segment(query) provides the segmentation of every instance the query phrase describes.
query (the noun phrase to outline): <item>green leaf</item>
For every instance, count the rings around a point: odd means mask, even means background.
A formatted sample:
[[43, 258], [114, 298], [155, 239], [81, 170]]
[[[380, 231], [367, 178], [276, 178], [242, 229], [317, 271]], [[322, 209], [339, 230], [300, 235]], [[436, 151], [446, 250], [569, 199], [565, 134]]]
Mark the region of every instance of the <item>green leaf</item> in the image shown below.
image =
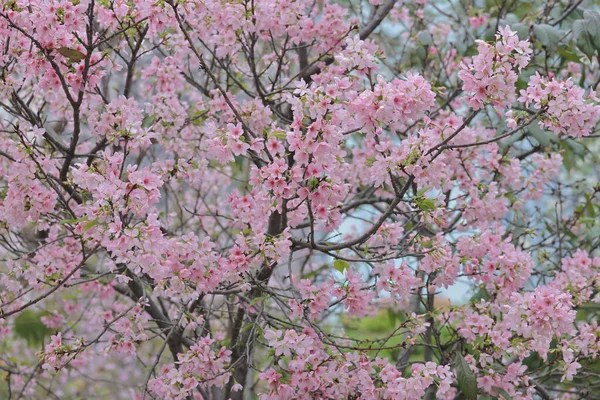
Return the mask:
[[574, 165], [577, 157], [584, 160], [586, 154], [590, 151], [584, 145], [572, 139], [561, 140], [561, 148], [562, 152], [561, 155], [563, 159], [563, 164], [567, 170], [570, 170]]
[[557, 53], [563, 58], [568, 61], [579, 63], [581, 62], [581, 61], [580, 57], [576, 54], [570, 51], [563, 48], [557, 48]]
[[336, 260], [335, 260], [333, 264], [335, 269], [341, 273], [346, 269], [349, 269], [350, 267], [349, 263], [343, 260], [338, 260], [340, 259]]
[[419, 189], [416, 194], [417, 197], [421, 197], [431, 189], [430, 187], [424, 187], [420, 189]]
[[579, 142], [575, 140], [571, 139], [567, 139], [564, 141], [566, 146], [570, 148], [573, 152], [573, 153], [583, 159], [585, 156], [589, 151], [589, 150], [586, 146]]
[[73, 49], [69, 48], [64, 46], [57, 49], [56, 48], [57, 52], [67, 58], [68, 58], [69, 62], [74, 63], [78, 62], [84, 59], [85, 58], [85, 54], [75, 49]]
[[41, 311], [33, 311], [28, 309], [19, 314], [14, 321], [13, 331], [20, 337], [26, 340], [29, 346], [38, 347], [42, 344], [45, 337], [50, 336], [53, 332], [52, 330], [45, 326], [40, 318], [49, 314]]
[[578, 236], [569, 229], [564, 227], [563, 232], [572, 239], [574, 240], [578, 240], [579, 238]]
[[315, 277], [320, 273], [323, 271], [324, 267], [327, 267], [327, 265], [317, 268], [319, 269], [312, 271], [311, 271], [302, 275], [302, 279], [311, 279]]
[[543, 361], [537, 352], [533, 351], [532, 351], [528, 357], [527, 357], [523, 360], [523, 364], [527, 366], [529, 371], [533, 370], [535, 370], [538, 368], [542, 365]]
[[[505, 196], [511, 203], [512, 204], [516, 202], [518, 200], [514, 193], [510, 192], [509, 192], [505, 194]], [[513, 236], [515, 236], [514, 234]]]
[[564, 145], [565, 146], [561, 146], [563, 151], [562, 151], [561, 155], [563, 162], [563, 164], [567, 170], [567, 172], [571, 170], [574, 164], [574, 156], [573, 152], [568, 146]]
[[431, 46], [433, 43], [433, 39], [431, 35], [428, 31], [422, 31], [418, 36], [418, 38], [421, 44], [425, 46]]
[[255, 298], [250, 301], [249, 306], [251, 307], [264, 300], [268, 298], [270, 296], [265, 295], [260, 297]]
[[501, 150], [503, 151], [510, 146], [515, 143], [519, 141], [523, 138], [524, 134], [525, 133], [521, 130], [517, 132], [516, 132], [507, 139], [503, 141], [501, 141], [499, 145]]
[[593, 221], [597, 220], [596, 219], [596, 212], [594, 204], [593, 200], [592, 202], [590, 196], [586, 194], [586, 197], [588, 200], [586, 208], [586, 213], [589, 218]]
[[468, 301], [472, 304], [476, 304], [480, 302], [482, 300], [490, 300], [491, 298], [489, 293], [485, 287], [481, 287]]
[[519, 77], [516, 83], [516, 86], [519, 91], [522, 90], [526, 90], [528, 86], [528, 83], [524, 80], [522, 76], [519, 76]]
[[529, 26], [523, 23], [517, 23], [515, 24], [511, 24], [510, 26], [511, 30], [515, 31], [517, 34], [520, 40], [527, 40], [529, 37]]
[[462, 355], [458, 352], [457, 352], [454, 359], [454, 366], [457, 372], [457, 380], [459, 388], [464, 395], [467, 400], [477, 400], [477, 381], [475, 375]]
[[435, 209], [435, 204], [434, 200], [420, 197], [416, 197], [415, 201], [417, 205], [422, 211], [427, 212]]
[[[495, 40], [495, 38], [496, 30], [492, 27], [493, 28], [489, 28], [484, 32], [483, 36], [483, 40], [487, 42], [491, 42]], [[495, 26], [495, 21], [490, 21], [491, 25], [491, 26]]]
[[503, 398], [507, 400], [511, 400], [511, 397], [505, 389], [494, 386], [494, 387], [499, 393], [502, 397]]
[[590, 10], [586, 10], [583, 14], [585, 22], [585, 25], [593, 40], [593, 42], [598, 48], [600, 43], [600, 15], [598, 12]]
[[68, 224], [76, 224], [82, 221], [81, 217], [80, 219], [65, 219], [60, 221], [59, 223], [63, 225]]
[[573, 33], [576, 43], [577, 47], [591, 60], [597, 49], [595, 42], [595, 37], [597, 30], [598, 30], [593, 21], [585, 20], [578, 20], [574, 21], [573, 26]]
[[557, 48], [561, 37], [560, 31], [553, 26], [546, 24], [537, 24], [533, 26], [533, 30], [536, 37], [540, 42], [543, 45], [549, 49], [553, 50]]
[[427, 54], [424, 47], [420, 47], [416, 49], [416, 55], [418, 58], [419, 64], [420, 62], [421, 66], [426, 58]]
[[391, 309], [386, 309], [387, 313], [391, 326], [393, 327], [397, 326], [397, 322], [399, 319], [399, 315], [395, 311]]
[[98, 220], [91, 220], [93, 221], [88, 221], [83, 227], [84, 231], [86, 231], [99, 224]]
[[545, 148], [547, 147], [551, 147], [553, 143], [558, 143], [560, 142], [558, 138], [554, 133], [544, 130], [540, 127], [538, 123], [533, 123], [535, 124], [530, 125], [529, 130], [530, 135], [533, 136], [540, 145]]
[[274, 137], [278, 139], [286, 139], [286, 133], [282, 131], [274, 131], [270, 133], [270, 136]]
[[572, 30], [573, 32], [574, 38], [576, 39], [583, 34], [587, 32], [585, 28], [584, 21], [585, 20], [581, 19], [573, 22]]
[[474, 45], [472, 45], [465, 49], [464, 56], [468, 57], [472, 57], [478, 54], [477, 47]]

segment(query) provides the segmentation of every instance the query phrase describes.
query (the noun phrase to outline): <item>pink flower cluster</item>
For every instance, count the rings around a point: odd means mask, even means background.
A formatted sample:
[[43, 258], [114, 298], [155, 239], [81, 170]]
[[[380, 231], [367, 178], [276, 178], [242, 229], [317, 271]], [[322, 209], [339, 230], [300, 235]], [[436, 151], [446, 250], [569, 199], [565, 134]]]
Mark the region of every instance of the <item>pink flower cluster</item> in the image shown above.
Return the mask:
[[276, 356], [285, 358], [276, 366], [268, 369], [260, 375], [260, 379], [267, 384], [267, 391], [259, 396], [261, 400], [309, 399], [317, 395], [324, 398], [346, 398], [350, 395], [359, 394], [361, 399], [375, 400], [380, 399], [394, 399], [401, 398], [411, 400], [421, 399], [430, 385], [438, 385], [440, 398], [449, 399], [457, 392], [451, 387], [454, 377], [449, 366], [443, 366], [430, 362], [423, 364], [413, 364], [409, 378], [405, 377], [399, 370], [385, 359], [377, 358], [373, 361], [356, 351], [338, 352], [334, 346], [344, 346], [340, 343], [328, 346], [323, 343], [312, 329], [306, 328], [302, 334], [291, 331], [267, 331], [264, 336], [274, 348]]
[[376, 267], [373, 272], [379, 274], [379, 279], [377, 283], [377, 289], [388, 292], [391, 294], [393, 301], [400, 305], [407, 306], [409, 298], [422, 283], [422, 282], [409, 267], [405, 263], [396, 268], [393, 262], [389, 262]]
[[208, 388], [215, 386], [222, 388], [229, 381], [230, 373], [224, 372], [230, 361], [231, 351], [224, 346], [218, 347], [218, 341], [207, 336], [200, 339], [184, 354], [179, 355], [178, 367], [172, 364], [166, 364], [161, 367], [157, 378], [152, 379], [149, 383], [149, 388], [153, 394], [161, 398], [171, 400], [183, 400], [192, 395], [195, 388], [199, 385]]
[[[537, 353], [548, 363], [549, 390], [564, 388], [600, 354], [598, 323], [576, 320], [577, 307], [599, 299], [600, 258], [586, 252], [576, 224], [594, 225], [595, 208], [578, 208], [574, 215], [546, 223], [542, 202], [543, 196], [583, 198], [579, 188], [546, 191], [561, 172], [561, 155], [530, 146], [519, 131], [537, 118], [542, 128], [577, 138], [591, 134], [600, 115], [597, 95], [553, 74], [533, 76], [519, 99], [531, 110], [506, 110], [515, 103], [518, 78], [534, 55], [531, 44], [504, 26], [493, 43], [477, 42], [478, 55], [458, 66], [464, 52], [448, 35], [462, 35], [450, 19], [429, 26], [431, 9], [424, 0], [401, 2], [372, 1], [374, 23], [390, 5], [406, 47], [386, 60], [377, 44], [390, 33], [380, 27], [376, 42], [343, 6], [329, 0], [167, 1], [11, 0], [0, 5], [0, 99], [0, 161], [0, 351], [1, 364], [26, 397], [38, 397], [45, 387], [34, 383], [57, 379], [57, 398], [87, 398], [115, 376], [124, 375], [132, 389], [114, 395], [134, 399], [141, 388], [161, 399], [201, 398], [206, 393], [227, 393], [239, 400], [242, 387], [263, 399], [422, 399], [434, 389], [439, 400], [461, 397], [451, 359], [465, 361], [476, 376], [478, 394], [532, 400], [539, 370], [527, 369], [525, 359]], [[35, 353], [19, 335], [18, 319], [27, 308], [45, 310], [39, 321], [55, 332], [40, 354], [44, 370], [32, 369]], [[382, 337], [354, 337], [346, 321], [382, 315], [388, 310], [403, 314]], [[439, 291], [466, 280], [474, 286], [481, 300], [441, 307]], [[467, 40], [492, 19], [474, 8], [463, 26]], [[587, 66], [577, 64], [563, 72], [584, 79]], [[89, 385], [79, 385], [67, 365], [77, 366]], [[252, 368], [259, 383], [235, 380]], [[457, 75], [467, 96], [446, 88], [455, 87]], [[498, 133], [499, 120], [516, 132]], [[563, 235], [573, 221], [576, 239]], [[476, 112], [489, 106], [499, 115]], [[152, 371], [139, 367], [157, 359]], [[423, 61], [416, 74], [415, 56]]]
[[[545, 111], [539, 124], [558, 135], [566, 135], [576, 137], [583, 137], [589, 135], [595, 127], [600, 117], [600, 101], [592, 89], [586, 97], [585, 90], [575, 85], [570, 77], [565, 81], [553, 78], [544, 78], [537, 73], [530, 79], [527, 90], [520, 90], [521, 97], [517, 99], [528, 106], [531, 104], [537, 110]], [[515, 126], [516, 122], [511, 122]]]
[[517, 34], [507, 26], [499, 29], [494, 45], [478, 40], [478, 53], [469, 64], [462, 64], [458, 76], [464, 83], [463, 90], [471, 94], [468, 99], [469, 105], [475, 110], [481, 109], [486, 103], [491, 103], [498, 111], [510, 107], [515, 100], [515, 87], [518, 77], [516, 72], [527, 66], [532, 50], [528, 41], [519, 41]]
[[506, 296], [518, 290], [526, 284], [533, 270], [533, 262], [528, 254], [517, 249], [511, 242], [509, 237], [502, 239], [502, 229], [497, 233], [486, 230], [476, 237], [463, 236], [459, 239], [456, 247], [462, 258], [464, 272], [469, 275], [473, 275], [475, 282], [483, 283], [488, 292]]
[[94, 110], [90, 113], [89, 120], [90, 128], [94, 136], [101, 138], [105, 137], [111, 142], [124, 143], [133, 148], [147, 147], [151, 145], [151, 139], [155, 139], [157, 135], [142, 126], [143, 124], [144, 116], [139, 106], [135, 100], [131, 98], [127, 99], [122, 95], [104, 107], [101, 112]]
[[49, 344], [45, 346], [44, 351], [40, 353], [43, 362], [42, 367], [44, 369], [50, 369], [59, 370], [72, 361], [83, 349], [81, 347], [83, 343], [63, 344], [61, 332], [51, 337], [51, 340]]
[[357, 122], [367, 131], [381, 132], [381, 123], [392, 129], [400, 129], [423, 117], [427, 111], [431, 110], [435, 103], [435, 95], [431, 89], [431, 85], [422, 76], [410, 73], [406, 73], [405, 79], [395, 79], [391, 82], [386, 82], [383, 76], [379, 75], [373, 91], [365, 90], [354, 100], [349, 105], [349, 110], [356, 113]]
[[7, 149], [9, 154], [18, 161], [9, 168], [5, 165], [0, 164], [0, 173], [5, 184], [0, 200], [0, 220], [16, 228], [21, 228], [35, 222], [42, 229], [46, 226], [41, 216], [53, 211], [56, 205], [58, 197], [55, 191], [43, 184], [35, 177], [39, 167], [44, 168], [47, 174], [55, 174], [57, 170], [55, 161], [44, 156], [37, 164], [27, 156], [26, 151], [22, 146]]

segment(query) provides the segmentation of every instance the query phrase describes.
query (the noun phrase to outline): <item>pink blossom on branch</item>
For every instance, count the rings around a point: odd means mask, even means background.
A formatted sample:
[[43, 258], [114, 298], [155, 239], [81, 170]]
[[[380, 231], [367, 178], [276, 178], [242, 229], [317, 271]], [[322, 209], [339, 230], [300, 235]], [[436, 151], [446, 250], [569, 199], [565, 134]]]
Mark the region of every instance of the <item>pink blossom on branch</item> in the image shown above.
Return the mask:
[[577, 5], [549, 5], [535, 0], [536, 21], [523, 41], [502, 19], [515, 20], [517, 4], [505, 4], [491, 13], [474, 6], [460, 12], [425, 2], [363, 1], [351, 5], [329, 0], [173, 1], [0, 0], [0, 365], [9, 387], [0, 396], [70, 398], [185, 399], [357, 399], [552, 398], [586, 389], [596, 398], [600, 388], [592, 379], [600, 352], [597, 317], [600, 258], [598, 254], [598, 187], [593, 178], [599, 106], [595, 91], [598, 80], [597, 63], [575, 62], [582, 40], [570, 25]]

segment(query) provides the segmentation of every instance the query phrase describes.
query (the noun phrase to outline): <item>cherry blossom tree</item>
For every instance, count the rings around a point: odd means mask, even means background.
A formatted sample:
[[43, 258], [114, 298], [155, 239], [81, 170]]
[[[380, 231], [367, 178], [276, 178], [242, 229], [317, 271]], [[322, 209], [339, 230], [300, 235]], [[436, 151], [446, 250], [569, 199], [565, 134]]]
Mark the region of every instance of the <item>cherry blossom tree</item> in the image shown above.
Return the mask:
[[[600, 397], [600, 331], [598, 327], [600, 271], [598, 155], [600, 17], [591, 1], [391, 0], [0, 0], [0, 376], [0, 397], [8, 399], [452, 399], [575, 399]], [[384, 327], [368, 334], [352, 325], [382, 320]]]

